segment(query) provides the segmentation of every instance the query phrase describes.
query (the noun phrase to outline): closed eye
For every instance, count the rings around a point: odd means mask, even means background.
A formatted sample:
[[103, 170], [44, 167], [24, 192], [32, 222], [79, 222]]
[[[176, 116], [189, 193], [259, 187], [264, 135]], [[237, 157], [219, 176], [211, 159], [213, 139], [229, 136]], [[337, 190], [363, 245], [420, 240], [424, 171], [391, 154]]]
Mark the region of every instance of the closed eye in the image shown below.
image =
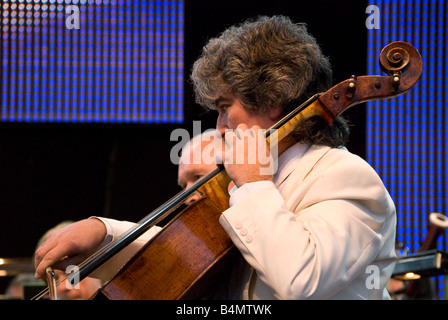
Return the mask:
[[221, 105], [217, 106], [217, 111], [220, 113], [226, 113], [227, 109], [231, 106], [226, 104], [225, 105]]

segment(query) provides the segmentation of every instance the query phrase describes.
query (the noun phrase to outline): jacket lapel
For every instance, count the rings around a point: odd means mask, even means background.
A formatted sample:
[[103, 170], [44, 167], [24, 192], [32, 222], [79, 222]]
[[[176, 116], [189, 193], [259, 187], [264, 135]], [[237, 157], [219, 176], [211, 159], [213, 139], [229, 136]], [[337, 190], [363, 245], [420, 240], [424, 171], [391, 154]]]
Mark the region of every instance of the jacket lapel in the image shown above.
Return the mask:
[[295, 169], [293, 170], [284, 183], [284, 187], [283, 187], [281, 192], [284, 199], [289, 199], [291, 194], [292, 194], [311, 171], [316, 164], [331, 148], [327, 146], [319, 146], [311, 145], [308, 149], [298, 163]]

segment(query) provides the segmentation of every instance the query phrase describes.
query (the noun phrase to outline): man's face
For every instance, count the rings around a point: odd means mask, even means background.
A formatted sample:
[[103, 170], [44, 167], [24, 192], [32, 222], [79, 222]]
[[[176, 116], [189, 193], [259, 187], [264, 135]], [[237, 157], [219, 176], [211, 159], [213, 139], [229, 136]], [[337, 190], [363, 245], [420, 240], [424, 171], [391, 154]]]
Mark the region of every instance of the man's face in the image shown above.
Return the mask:
[[244, 123], [250, 128], [255, 125], [257, 125], [262, 129], [267, 129], [277, 122], [279, 116], [276, 111], [273, 112], [269, 115], [258, 115], [245, 109], [240, 100], [236, 98], [233, 94], [227, 93], [219, 94], [219, 95], [215, 102], [218, 113], [217, 125], [216, 129], [222, 134], [224, 134], [226, 129], [230, 129], [235, 130], [239, 124]]
[[[214, 161], [213, 152], [209, 152], [213, 144], [213, 138], [209, 141], [198, 141], [195, 143], [191, 144], [182, 151], [182, 155], [179, 162], [178, 169], [178, 184], [184, 189], [190, 188], [198, 179], [216, 169], [217, 167]], [[184, 203], [188, 205], [197, 200], [200, 196], [196, 193]], [[200, 154], [200, 158], [196, 156]], [[203, 158], [207, 157], [207, 159]], [[195, 160], [199, 159], [199, 161]]]

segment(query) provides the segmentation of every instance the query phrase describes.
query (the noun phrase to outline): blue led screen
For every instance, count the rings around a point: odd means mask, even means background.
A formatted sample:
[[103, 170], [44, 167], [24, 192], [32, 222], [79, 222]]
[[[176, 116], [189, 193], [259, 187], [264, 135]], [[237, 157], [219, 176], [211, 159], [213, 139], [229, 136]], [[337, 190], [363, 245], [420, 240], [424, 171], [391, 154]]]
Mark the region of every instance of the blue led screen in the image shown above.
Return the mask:
[[[397, 206], [397, 246], [399, 255], [416, 253], [423, 241], [428, 230], [430, 212], [437, 212], [447, 215], [448, 211], [448, 38], [448, 2], [441, 0], [416, 0], [412, 1], [390, 0], [370, 0], [369, 4], [378, 6], [381, 15], [379, 28], [368, 30], [368, 41], [367, 56], [368, 74], [381, 74], [377, 61], [382, 47], [393, 41], [406, 41], [418, 49], [423, 59], [423, 73], [415, 87], [407, 94], [394, 99], [367, 103], [367, 144], [366, 156], [368, 161], [378, 171]], [[436, 299], [446, 299], [446, 292], [444, 275], [436, 279]], [[448, 250], [448, 232], [438, 238], [437, 250]]]
[[181, 123], [183, 119], [183, 85], [184, 1], [106, 0], [2, 0], [1, 93], [1, 122], [88, 122], [125, 123]]

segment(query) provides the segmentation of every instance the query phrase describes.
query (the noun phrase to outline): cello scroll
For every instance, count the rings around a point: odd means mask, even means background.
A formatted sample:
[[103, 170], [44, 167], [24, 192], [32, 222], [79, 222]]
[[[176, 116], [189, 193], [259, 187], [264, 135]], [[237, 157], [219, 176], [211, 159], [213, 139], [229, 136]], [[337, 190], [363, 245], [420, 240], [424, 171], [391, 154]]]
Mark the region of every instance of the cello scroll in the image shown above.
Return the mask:
[[418, 51], [412, 46], [405, 42], [398, 41], [391, 43], [382, 49], [379, 60], [380, 67], [383, 71], [392, 76], [372, 76], [370, 75], [357, 77], [353, 76], [349, 79], [342, 82], [335, 86], [318, 98], [328, 115], [323, 117], [330, 125], [331, 121], [344, 111], [353, 106], [363, 102], [389, 98], [403, 94], [412, 88], [418, 80], [422, 72], [423, 64], [422, 59]]
[[291, 133], [302, 121], [318, 116], [322, 118], [330, 125], [335, 118], [351, 107], [364, 102], [385, 99], [397, 96], [405, 93], [415, 85], [421, 75], [423, 67], [422, 59], [418, 51], [412, 46], [405, 42], [393, 42], [383, 48], [380, 55], [379, 62], [381, 69], [392, 76], [375, 76], [371, 75], [359, 76], [352, 76], [348, 79], [334, 86], [324, 93], [315, 95], [272, 127], [269, 131], [267, 141], [270, 146], [271, 142], [270, 134], [276, 131], [277, 137], [277, 142], [283, 139]]

